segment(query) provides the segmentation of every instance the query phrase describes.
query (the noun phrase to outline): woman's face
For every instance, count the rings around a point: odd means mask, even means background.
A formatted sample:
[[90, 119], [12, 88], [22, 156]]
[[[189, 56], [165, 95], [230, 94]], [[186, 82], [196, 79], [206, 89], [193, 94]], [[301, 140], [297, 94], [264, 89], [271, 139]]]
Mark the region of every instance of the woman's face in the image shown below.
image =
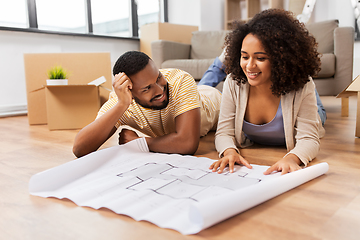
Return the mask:
[[255, 87], [260, 86], [265, 86], [269, 85], [269, 88], [272, 84], [270, 79], [271, 75], [271, 65], [269, 59], [269, 57], [265, 51], [263, 46], [260, 40], [254, 35], [250, 33], [244, 38], [241, 51], [240, 65], [244, 72], [250, 85]]

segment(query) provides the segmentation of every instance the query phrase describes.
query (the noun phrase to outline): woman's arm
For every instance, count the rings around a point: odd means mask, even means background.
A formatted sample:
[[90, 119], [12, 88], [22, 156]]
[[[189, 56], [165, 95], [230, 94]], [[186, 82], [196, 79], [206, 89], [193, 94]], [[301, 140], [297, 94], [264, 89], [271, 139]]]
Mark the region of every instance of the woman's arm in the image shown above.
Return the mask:
[[234, 80], [228, 75], [224, 83], [221, 101], [220, 111], [219, 116], [216, 134], [215, 135], [215, 146], [218, 152], [221, 158], [226, 149], [230, 148], [237, 149], [236, 145], [235, 132], [236, 100], [236, 92], [234, 87], [238, 87], [237, 86]]
[[288, 154], [293, 154], [297, 156], [305, 166], [313, 159], [316, 157], [320, 148], [320, 140], [319, 133], [322, 128], [321, 121], [317, 111], [316, 99], [315, 90], [315, 85], [312, 80], [304, 86], [301, 95], [295, 96], [294, 107], [294, 111], [295, 125], [293, 130], [295, 139], [295, 144], [294, 148], [290, 150]]
[[305, 85], [301, 92], [296, 93], [293, 107], [294, 111], [295, 125], [291, 122], [291, 130], [294, 134], [295, 142], [295, 146], [280, 160], [265, 171], [264, 174], [269, 174], [275, 171], [281, 171], [283, 174], [301, 169], [300, 165], [303, 163], [306, 166], [308, 162], [315, 158], [319, 150], [320, 145], [319, 134], [320, 128], [322, 128], [320, 117], [318, 116], [315, 93], [314, 83], [311, 81]]

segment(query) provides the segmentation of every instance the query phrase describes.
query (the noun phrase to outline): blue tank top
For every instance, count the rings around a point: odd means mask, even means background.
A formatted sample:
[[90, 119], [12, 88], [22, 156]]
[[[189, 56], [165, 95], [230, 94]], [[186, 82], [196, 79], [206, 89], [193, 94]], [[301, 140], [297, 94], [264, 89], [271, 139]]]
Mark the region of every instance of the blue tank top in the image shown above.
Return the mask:
[[281, 105], [281, 101], [280, 103], [275, 116], [270, 122], [262, 125], [258, 125], [247, 122], [244, 118], [243, 131], [248, 139], [254, 142], [265, 145], [286, 145], [285, 138], [283, 119]]

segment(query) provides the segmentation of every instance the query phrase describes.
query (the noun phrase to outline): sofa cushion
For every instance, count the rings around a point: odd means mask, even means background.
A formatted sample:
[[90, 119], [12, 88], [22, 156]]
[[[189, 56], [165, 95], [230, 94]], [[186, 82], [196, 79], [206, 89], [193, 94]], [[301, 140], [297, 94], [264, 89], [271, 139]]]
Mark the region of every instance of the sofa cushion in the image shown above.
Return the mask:
[[327, 21], [319, 22], [308, 24], [306, 26], [309, 31], [315, 38], [318, 43], [318, 51], [321, 53], [334, 53], [334, 29], [338, 27], [339, 21], [337, 20], [329, 20]]
[[321, 70], [316, 78], [326, 78], [333, 77], [335, 73], [336, 64], [335, 66], [335, 64], [336, 58], [334, 54], [328, 53], [329, 54], [324, 54], [320, 57], [321, 63]]
[[225, 36], [230, 32], [228, 31], [222, 30], [224, 31], [196, 31], [192, 33], [191, 44], [191, 54], [190, 58], [193, 59], [205, 59], [214, 58], [220, 55], [222, 51], [223, 45], [225, 40]]
[[216, 58], [211, 58], [213, 59], [190, 59], [186, 60], [184, 59], [172, 60], [168, 60], [166, 61], [161, 64], [161, 68], [175, 68], [180, 69], [187, 72], [191, 75], [192, 75], [194, 79], [198, 80], [202, 78], [203, 75]]
[[324, 54], [320, 57], [321, 63], [321, 69], [317, 76], [314, 78], [320, 79], [322, 78], [326, 78], [333, 77], [335, 73], [336, 64], [335, 66], [336, 59], [335, 55], [330, 53], [326, 53], [328, 54]]

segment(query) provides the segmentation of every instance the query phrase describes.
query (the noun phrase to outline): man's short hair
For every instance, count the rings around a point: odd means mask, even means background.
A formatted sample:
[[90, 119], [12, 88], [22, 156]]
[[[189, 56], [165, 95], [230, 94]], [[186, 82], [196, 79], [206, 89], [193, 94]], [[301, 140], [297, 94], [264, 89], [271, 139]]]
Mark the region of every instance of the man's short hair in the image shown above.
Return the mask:
[[119, 57], [115, 64], [113, 68], [113, 75], [115, 75], [121, 72], [123, 72], [128, 76], [134, 75], [135, 74], [144, 69], [148, 63], [150, 59], [150, 57], [146, 54], [142, 52], [136, 51], [128, 51]]

